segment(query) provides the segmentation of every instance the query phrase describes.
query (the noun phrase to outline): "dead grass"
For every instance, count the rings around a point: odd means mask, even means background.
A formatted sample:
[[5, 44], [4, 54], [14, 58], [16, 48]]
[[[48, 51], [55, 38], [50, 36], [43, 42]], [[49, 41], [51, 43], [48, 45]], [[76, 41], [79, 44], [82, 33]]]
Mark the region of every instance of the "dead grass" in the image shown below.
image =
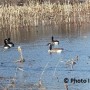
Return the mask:
[[77, 22], [82, 23], [90, 23], [90, 2], [80, 3], [79, 3], [72, 5], [68, 3], [66, 4], [61, 5], [59, 1], [58, 4], [54, 3], [53, 4], [48, 2], [46, 2], [42, 4], [36, 3], [37, 4], [32, 3], [28, 5], [20, 6], [15, 5], [13, 6], [0, 6], [0, 29], [5, 29], [10, 30], [14, 29], [17, 30], [21, 27], [27, 27], [27, 28], [32, 26], [47, 25], [55, 24], [56, 25], [60, 25], [62, 22], [67, 23], [79, 23]]

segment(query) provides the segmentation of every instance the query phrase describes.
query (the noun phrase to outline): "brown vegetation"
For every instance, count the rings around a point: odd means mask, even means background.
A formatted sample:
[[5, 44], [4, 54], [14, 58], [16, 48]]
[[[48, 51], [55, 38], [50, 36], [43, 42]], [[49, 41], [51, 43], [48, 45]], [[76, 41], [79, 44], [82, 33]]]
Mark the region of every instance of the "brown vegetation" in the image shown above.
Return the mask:
[[90, 2], [81, 3], [77, 3], [73, 4], [73, 5], [68, 2], [69, 3], [64, 3], [62, 6], [60, 2], [56, 3], [45, 2], [41, 4], [37, 3], [36, 4], [32, 2], [31, 4], [31, 2], [27, 5], [27, 4], [22, 5], [24, 6], [16, 6], [18, 5], [10, 6], [9, 4], [7, 8], [7, 5], [1, 5], [0, 8], [0, 28], [3, 29], [11, 30], [13, 29], [17, 30], [22, 27], [22, 28], [24, 27], [28, 28], [32, 26], [47, 25], [56, 24], [54, 25], [59, 25], [64, 22], [65, 23], [84, 23], [88, 22], [89, 24], [90, 20]]

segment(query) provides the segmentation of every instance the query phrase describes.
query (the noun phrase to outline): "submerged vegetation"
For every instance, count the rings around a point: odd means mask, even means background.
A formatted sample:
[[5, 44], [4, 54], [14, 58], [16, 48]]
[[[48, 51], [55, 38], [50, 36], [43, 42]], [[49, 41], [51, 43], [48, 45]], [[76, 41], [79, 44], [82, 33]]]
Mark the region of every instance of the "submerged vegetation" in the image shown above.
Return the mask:
[[80, 23], [78, 24], [87, 23], [85, 22], [89, 23], [90, 21], [90, 2], [78, 3], [73, 4], [73, 5], [68, 2], [69, 3], [60, 4], [60, 2], [56, 3], [45, 2], [41, 4], [37, 3], [29, 3], [29, 5], [26, 5], [26, 4], [22, 6], [12, 5], [14, 6], [10, 5], [1, 5], [0, 8], [0, 26], [1, 30], [5, 29], [10, 30], [14, 29], [17, 30], [24, 27], [28, 29], [32, 26], [47, 25], [60, 25], [62, 23]]

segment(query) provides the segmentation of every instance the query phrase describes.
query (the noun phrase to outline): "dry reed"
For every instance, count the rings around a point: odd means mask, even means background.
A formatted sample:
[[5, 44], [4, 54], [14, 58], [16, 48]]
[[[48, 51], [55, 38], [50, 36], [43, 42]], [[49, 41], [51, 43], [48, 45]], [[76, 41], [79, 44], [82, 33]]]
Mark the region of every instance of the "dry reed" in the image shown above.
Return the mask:
[[15, 30], [19, 30], [19, 29], [24, 27], [28, 29], [32, 26], [47, 25], [53, 25], [51, 24], [59, 25], [64, 22], [65, 23], [80, 23], [80, 24], [85, 23], [87, 23], [85, 22], [90, 23], [90, 2], [88, 1], [87, 1], [83, 3], [76, 3], [72, 5], [69, 2], [62, 5], [61, 6], [60, 2], [56, 3], [45, 2], [41, 4], [37, 3], [36, 4], [34, 3], [29, 3], [29, 5], [18, 6], [16, 5], [10, 6], [9, 4], [8, 8], [6, 4], [6, 6], [1, 5], [0, 8], [0, 29], [3, 30], [3, 29], [6, 30], [11, 30], [9, 31]]

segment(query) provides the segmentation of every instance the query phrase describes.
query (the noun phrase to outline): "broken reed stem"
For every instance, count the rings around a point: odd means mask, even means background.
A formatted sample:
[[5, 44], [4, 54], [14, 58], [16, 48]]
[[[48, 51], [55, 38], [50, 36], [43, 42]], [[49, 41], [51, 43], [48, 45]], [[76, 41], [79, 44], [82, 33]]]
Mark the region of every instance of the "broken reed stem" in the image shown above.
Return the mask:
[[54, 70], [53, 75], [55, 77], [56, 70], [61, 60], [61, 58], [57, 63]]
[[24, 61], [24, 60], [21, 47], [19, 45], [18, 47], [18, 51], [20, 54], [20, 61]]

